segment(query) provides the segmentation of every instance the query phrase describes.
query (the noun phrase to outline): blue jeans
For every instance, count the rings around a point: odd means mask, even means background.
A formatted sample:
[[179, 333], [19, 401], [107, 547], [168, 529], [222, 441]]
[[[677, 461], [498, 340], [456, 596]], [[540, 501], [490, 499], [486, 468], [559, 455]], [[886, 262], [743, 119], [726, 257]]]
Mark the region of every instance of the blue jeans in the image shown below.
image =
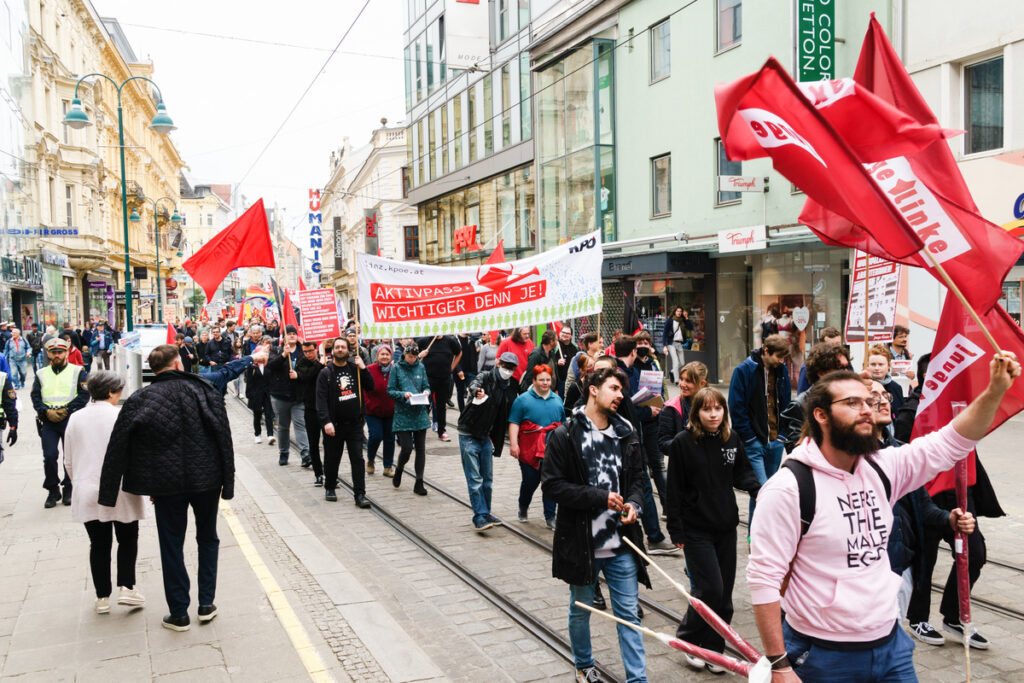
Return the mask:
[[384, 468], [391, 468], [394, 463], [395, 437], [392, 431], [392, 417], [384, 418], [366, 415], [365, 418], [368, 429], [367, 454], [366, 459], [367, 463], [373, 463], [379, 446], [383, 445], [382, 459]]
[[[913, 660], [914, 643], [904, 630], [897, 625], [895, 634], [889, 642], [871, 649], [858, 651], [842, 651], [830, 650], [813, 644], [805, 638], [795, 633], [784, 620], [783, 631], [789, 661], [794, 663], [794, 672], [806, 683], [825, 681], [832, 683], [908, 683], [917, 681]], [[802, 662], [798, 667], [795, 663], [802, 658]]]
[[304, 404], [300, 402], [284, 400], [271, 396], [271, 403], [278, 422], [278, 448], [280, 457], [287, 459], [290, 447], [290, 426], [294, 423], [295, 439], [299, 447], [302, 462], [309, 458], [309, 444], [305, 426], [305, 411]]
[[651, 544], [658, 543], [665, 540], [665, 536], [660, 527], [659, 514], [655, 502], [651, 480], [645, 468], [642, 473], [643, 489], [643, 499], [642, 503], [643, 511], [640, 517], [640, 520], [646, 536]]
[[[777, 440], [770, 442], [767, 446], [756, 439], [744, 442], [745, 449], [747, 457], [757, 477], [760, 484], [764, 484], [779, 468], [784, 451], [783, 443]], [[748, 530], [753, 518], [756, 500], [752, 495], [749, 500], [748, 521]]]
[[[534, 494], [541, 482], [541, 468], [536, 469], [520, 461], [519, 463], [522, 475], [522, 479], [518, 501], [519, 511], [524, 512], [528, 509]], [[556, 503], [546, 496], [542, 496], [543, 509], [545, 520], [554, 520], [556, 513]]]
[[8, 358], [11, 374], [11, 381], [14, 389], [19, 389], [23, 387], [27, 380], [31, 362], [29, 356], [18, 359]]
[[[638, 625], [638, 582], [636, 562], [631, 552], [624, 552], [609, 558], [595, 558], [595, 567], [598, 574], [603, 571], [606, 580], [614, 616]], [[568, 629], [576, 668], [581, 669], [594, 665], [591, 646], [590, 625], [590, 612], [575, 605], [577, 601], [588, 605], [592, 603], [596, 584], [582, 586], [570, 584], [570, 600]], [[646, 682], [645, 652], [641, 633], [618, 623], [617, 628], [619, 644], [628, 683]]]
[[491, 506], [493, 471], [493, 446], [488, 436], [478, 439], [467, 435], [459, 434], [459, 442], [463, 469], [466, 479], [469, 492], [470, 500], [474, 515], [474, 523], [480, 520], [486, 521], [486, 516], [490, 514]]

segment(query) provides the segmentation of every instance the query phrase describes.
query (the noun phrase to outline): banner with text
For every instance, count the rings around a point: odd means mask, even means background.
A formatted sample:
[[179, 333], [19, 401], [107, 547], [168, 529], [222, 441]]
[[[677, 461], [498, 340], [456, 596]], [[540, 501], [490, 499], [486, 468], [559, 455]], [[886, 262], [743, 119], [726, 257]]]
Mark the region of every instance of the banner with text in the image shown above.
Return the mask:
[[302, 329], [303, 340], [317, 342], [340, 336], [340, 324], [334, 290], [329, 288], [324, 289], [302, 290], [291, 294], [297, 299]]
[[475, 267], [442, 267], [395, 261], [357, 253], [358, 295], [363, 336], [370, 338], [409, 337], [442, 334], [478, 332], [522, 326], [534, 325], [599, 313], [603, 303], [601, 278], [602, 248], [599, 232], [592, 232], [535, 256], [513, 262], [486, 264]]
[[903, 266], [874, 256], [870, 256], [870, 267], [865, 252], [852, 249], [855, 266], [852, 272], [846, 324], [845, 339], [847, 343], [864, 341], [865, 295], [865, 277], [871, 277], [867, 288], [868, 300], [868, 342], [892, 342], [900, 282]]

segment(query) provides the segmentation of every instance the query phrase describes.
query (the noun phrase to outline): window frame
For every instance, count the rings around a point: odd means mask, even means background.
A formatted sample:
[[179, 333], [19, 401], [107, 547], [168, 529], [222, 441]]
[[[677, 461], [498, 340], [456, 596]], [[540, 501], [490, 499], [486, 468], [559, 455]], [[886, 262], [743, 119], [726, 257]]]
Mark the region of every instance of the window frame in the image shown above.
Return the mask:
[[69, 183], [65, 183], [65, 225], [70, 228], [74, 226], [74, 186]]
[[[721, 138], [715, 137], [715, 162], [714, 166], [716, 172], [714, 177], [715, 207], [730, 206], [742, 203], [742, 192], [731, 193], [738, 195], [735, 199], [722, 200], [722, 194], [726, 194], [719, 190], [719, 182], [718, 178], [722, 175], [720, 161], [725, 151]], [[740, 164], [742, 173], [742, 162], [730, 162]]]
[[716, 44], [715, 54], [721, 54], [742, 45], [742, 10], [743, 4], [742, 0], [737, 0], [737, 4], [732, 7], [739, 7], [739, 9], [741, 19], [740, 24], [741, 25], [739, 38], [724, 47], [721, 43], [721, 4], [722, 0], [715, 0], [716, 5], [715, 16], [715, 46]]
[[[649, 26], [649, 85], [663, 81], [671, 76], [671, 16]], [[668, 49], [667, 70], [665, 75], [655, 76], [655, 42], [656, 30], [663, 26], [668, 26], [668, 37], [667, 35]]]
[[[965, 133], [962, 137], [961, 153], [963, 158], [977, 158], [989, 155], [1002, 153], [1006, 150], [1007, 126], [1008, 119], [1007, 114], [1006, 71], [1006, 60], [1004, 51], [999, 51], [962, 63], [960, 68], [961, 100], [961, 109], [962, 123]], [[1002, 94], [1002, 144], [998, 147], [976, 151], [968, 151], [968, 143], [970, 139], [969, 112], [970, 102], [967, 75], [969, 69], [999, 59], [1003, 62]]]
[[[650, 158], [651, 204], [650, 219], [657, 219], [670, 217], [672, 213], [671, 190], [671, 182], [672, 178], [671, 165], [671, 153], [667, 152]], [[668, 160], [667, 203], [667, 211], [658, 213], [657, 188], [657, 166], [659, 161]]]
[[[403, 225], [403, 242], [404, 244], [403, 251], [406, 261], [413, 260], [418, 260], [420, 257], [419, 234], [419, 224]], [[411, 254], [410, 245], [413, 249]]]

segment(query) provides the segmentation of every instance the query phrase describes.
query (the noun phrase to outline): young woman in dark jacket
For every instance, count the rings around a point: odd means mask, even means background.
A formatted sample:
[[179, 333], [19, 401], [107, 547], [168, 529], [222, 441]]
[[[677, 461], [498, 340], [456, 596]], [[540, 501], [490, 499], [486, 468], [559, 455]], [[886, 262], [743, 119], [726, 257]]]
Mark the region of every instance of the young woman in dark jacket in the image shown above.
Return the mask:
[[564, 410], [567, 415], [571, 413], [574, 408], [585, 403], [585, 397], [583, 388], [587, 373], [589, 372], [593, 363], [593, 359], [585, 354], [582, 354], [577, 361], [578, 371], [572, 380], [567, 383], [564, 400]]
[[659, 448], [663, 455], [668, 455], [670, 445], [674, 438], [687, 427], [692, 398], [699, 390], [707, 385], [707, 379], [708, 370], [705, 364], [697, 361], [693, 361], [685, 365], [680, 371], [678, 384], [681, 391], [679, 396], [668, 401], [658, 417], [658, 438]]
[[[687, 429], [676, 436], [669, 449], [667, 500], [667, 525], [673, 544], [683, 549], [692, 585], [692, 594], [702, 600], [728, 624], [733, 616], [732, 594], [736, 572], [738, 511], [733, 488], [755, 493], [759, 488], [758, 479], [747, 459], [741, 439], [731, 430], [727, 400], [716, 388], [704, 387], [693, 397]], [[716, 652], [724, 652], [724, 640], [690, 607], [678, 627], [676, 637]], [[721, 669], [687, 655], [687, 661], [695, 667], [706, 666], [712, 673], [721, 673]]]

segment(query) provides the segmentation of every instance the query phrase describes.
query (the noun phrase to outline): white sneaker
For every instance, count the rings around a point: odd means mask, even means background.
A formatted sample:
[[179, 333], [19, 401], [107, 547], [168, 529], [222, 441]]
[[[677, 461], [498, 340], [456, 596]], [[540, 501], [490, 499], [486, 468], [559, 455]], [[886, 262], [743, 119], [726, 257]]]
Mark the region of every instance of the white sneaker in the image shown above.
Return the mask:
[[705, 662], [702, 660], [692, 655], [684, 653], [684, 657], [687, 663], [692, 667], [700, 669], [705, 667]]
[[141, 606], [145, 604], [146, 600], [144, 596], [134, 588], [119, 587], [119, 596], [117, 602], [118, 605]]
[[271, 435], [268, 439], [268, 443], [269, 445], [273, 445], [277, 443], [276, 437], [272, 436]]
[[254, 443], [257, 444], [262, 444], [262, 438], [259, 434], [254, 437]]
[[705, 669], [709, 672], [713, 674], [719, 675], [727, 673], [727, 671], [725, 668], [709, 663], [705, 663]]
[[97, 598], [95, 602], [95, 612], [99, 614], [107, 614], [110, 610], [109, 597], [104, 597], [100, 598]]

